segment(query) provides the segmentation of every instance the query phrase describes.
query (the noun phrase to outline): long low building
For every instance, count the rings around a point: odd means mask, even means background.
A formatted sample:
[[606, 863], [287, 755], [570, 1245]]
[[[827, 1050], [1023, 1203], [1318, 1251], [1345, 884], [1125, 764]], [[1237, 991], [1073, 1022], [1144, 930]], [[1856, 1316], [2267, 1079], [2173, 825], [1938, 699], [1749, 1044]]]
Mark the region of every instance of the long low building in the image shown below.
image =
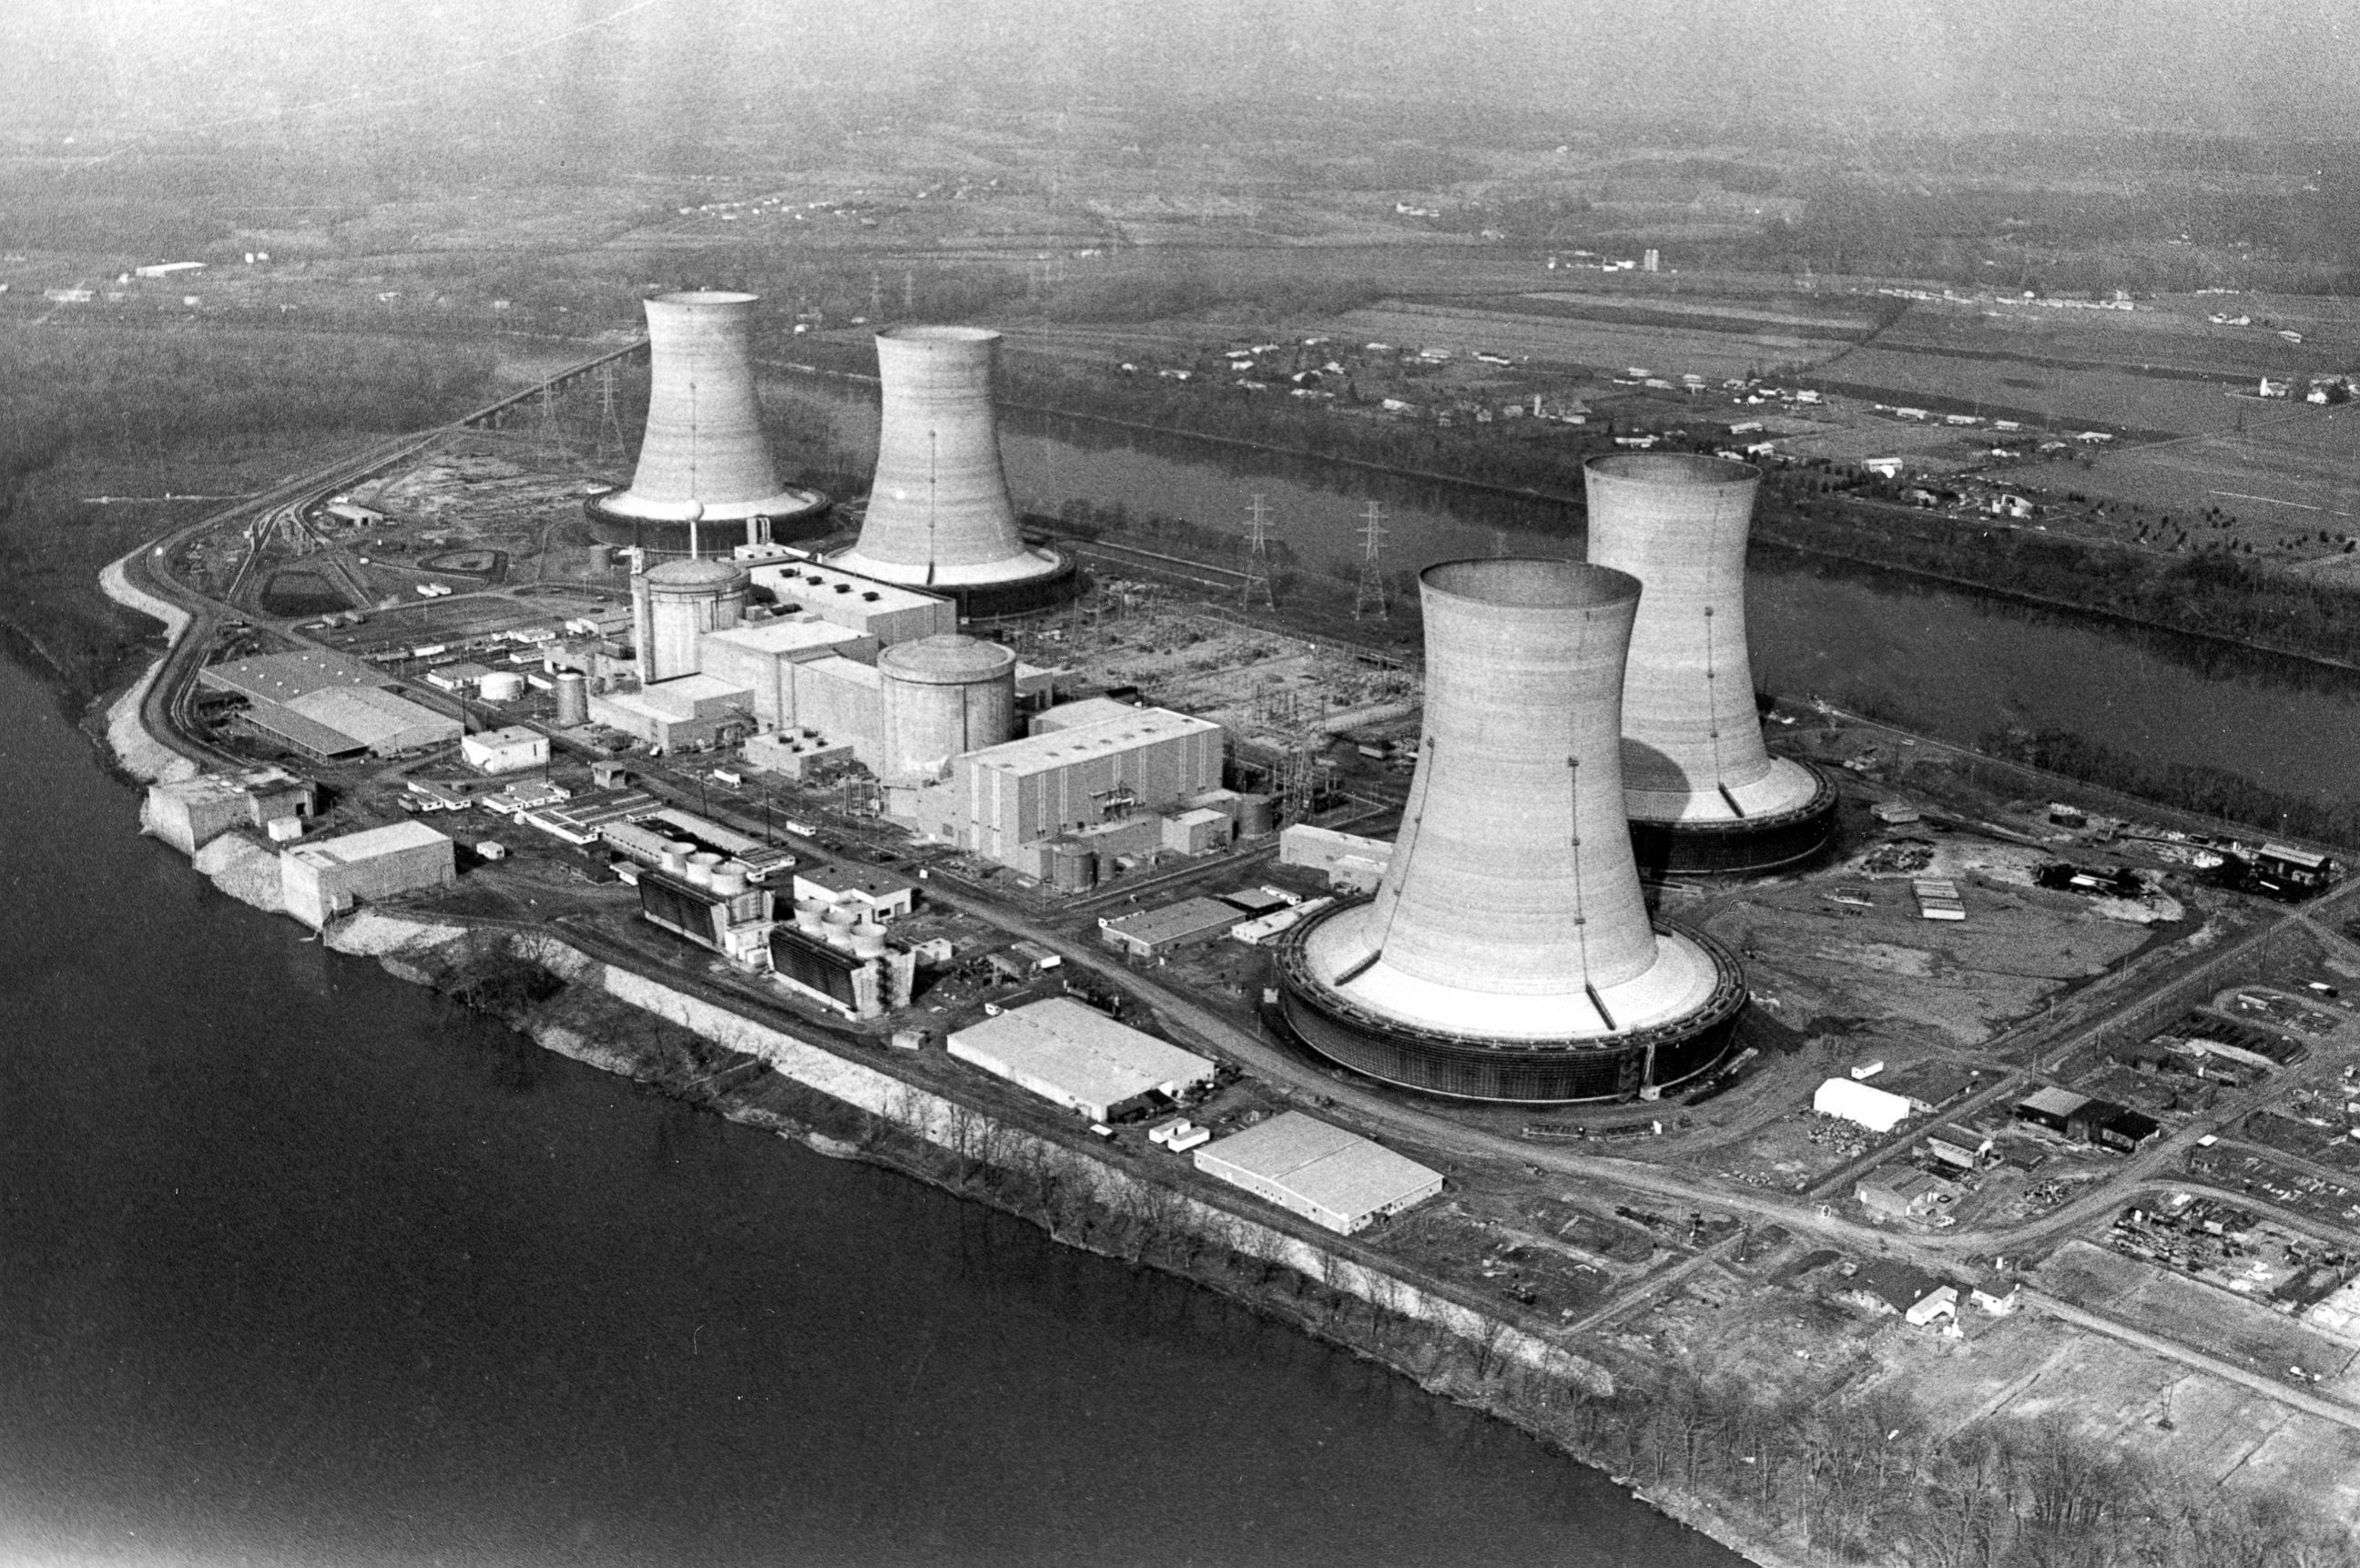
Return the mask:
[[1120, 1024], [1071, 999], [1059, 997], [1027, 1004], [950, 1035], [948, 1053], [1096, 1121], [1106, 1122], [1153, 1103], [1156, 1096], [1175, 1097], [1214, 1078], [1216, 1063]]
[[1440, 1194], [1444, 1185], [1443, 1175], [1371, 1141], [1298, 1112], [1287, 1112], [1196, 1152], [1196, 1168], [1338, 1234], [1349, 1234]]

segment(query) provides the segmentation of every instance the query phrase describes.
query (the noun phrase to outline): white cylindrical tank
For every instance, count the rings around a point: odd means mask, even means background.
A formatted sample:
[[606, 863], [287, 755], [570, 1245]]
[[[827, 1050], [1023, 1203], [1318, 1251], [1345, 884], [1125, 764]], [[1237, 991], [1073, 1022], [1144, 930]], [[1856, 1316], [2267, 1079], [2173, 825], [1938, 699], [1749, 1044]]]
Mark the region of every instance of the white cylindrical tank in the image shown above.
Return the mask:
[[686, 856], [685, 872], [687, 879], [696, 885], [709, 887], [713, 885], [715, 869], [722, 862], [723, 857], [712, 851], [698, 851]]
[[1623, 695], [1623, 775], [1628, 812], [1640, 822], [1733, 822], [1791, 811], [1810, 802], [1819, 782], [1797, 763], [1774, 762], [1765, 745], [1751, 673], [1745, 607], [1746, 548], [1761, 471], [1751, 465], [1725, 458], [1684, 455], [1618, 455], [1586, 463], [1590, 561], [1636, 576], [1646, 590], [1634, 624]]
[[793, 921], [798, 929], [807, 934], [817, 935], [823, 928], [826, 905], [817, 900], [796, 900], [793, 905]]
[[637, 467], [627, 491], [597, 498], [592, 510], [617, 518], [679, 523], [697, 515], [705, 522], [738, 524], [755, 515], [792, 516], [811, 510], [813, 493], [781, 488], [764, 437], [751, 360], [751, 326], [758, 296], [717, 290], [665, 293], [644, 301], [649, 336], [650, 377], [649, 414]]
[[581, 672], [564, 671], [556, 674], [554, 688], [556, 707], [555, 722], [561, 727], [573, 727], [587, 723], [588, 718], [586, 677]]
[[888, 941], [886, 934], [881, 927], [869, 925], [857, 925], [851, 928], [852, 951], [858, 956], [865, 958], [880, 957], [887, 951]]
[[716, 893], [727, 896], [733, 896], [746, 892], [749, 884], [749, 869], [743, 862], [732, 860], [720, 861], [711, 869], [711, 885]]
[[641, 643], [638, 651], [643, 685], [698, 673], [701, 666], [700, 640], [705, 632], [741, 625], [751, 590], [748, 570], [733, 562], [715, 558], [668, 561], [633, 580]]
[[907, 326], [888, 329], [876, 336], [882, 403], [879, 458], [861, 532], [853, 549], [829, 557], [829, 565], [887, 581], [923, 587], [979, 587], [1054, 576], [1063, 565], [1056, 554], [1025, 545], [1002, 469], [992, 402], [992, 378], [1001, 335], [987, 329], [953, 326]]
[[1014, 652], [1002, 646], [959, 634], [939, 634], [886, 647], [877, 659], [884, 757], [880, 774], [887, 783], [910, 783], [942, 777], [950, 760], [960, 754], [1005, 742], [1015, 734]]
[[486, 700], [499, 702], [513, 701], [522, 697], [526, 685], [523, 674], [511, 672], [495, 672], [484, 677], [480, 685], [481, 694]]

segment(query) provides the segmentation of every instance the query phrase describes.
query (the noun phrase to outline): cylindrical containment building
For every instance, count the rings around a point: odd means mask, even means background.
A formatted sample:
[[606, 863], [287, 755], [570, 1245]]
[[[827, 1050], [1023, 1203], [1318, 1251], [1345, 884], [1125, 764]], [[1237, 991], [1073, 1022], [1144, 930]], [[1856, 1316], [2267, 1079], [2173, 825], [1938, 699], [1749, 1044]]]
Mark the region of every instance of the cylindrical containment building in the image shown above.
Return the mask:
[[739, 292], [700, 291], [663, 294], [645, 301], [650, 362], [650, 406], [638, 466], [628, 488], [591, 499], [585, 510], [608, 540], [667, 551], [689, 549], [692, 519], [714, 532], [713, 543], [726, 544], [748, 534], [748, 520], [762, 516], [775, 524], [817, 516], [828, 503], [819, 492], [780, 485], [763, 431], [751, 360], [751, 322], [758, 296]]
[[1620, 716], [1625, 657], [1641, 587], [1624, 573], [1558, 560], [1500, 559], [1441, 563], [1420, 576], [1427, 662], [1424, 728], [1414, 780], [1390, 862], [1372, 898], [1339, 905], [1295, 927], [1277, 953], [1284, 1016], [1298, 1036], [1317, 1052], [1374, 1078], [1434, 1093], [1481, 1100], [1552, 1102], [1628, 1096], [1688, 1080], [1720, 1059], [1746, 994], [1736, 959], [1711, 939], [1649, 918], [1623, 816]]
[[987, 617], [1022, 612], [1054, 602], [1071, 591], [1074, 564], [1060, 552], [1027, 543], [1021, 533], [1002, 467], [992, 400], [992, 378], [1001, 335], [986, 329], [945, 325], [889, 328], [876, 336], [882, 405], [878, 462], [860, 533], [853, 548], [829, 556], [827, 564], [854, 573], [957, 598], [963, 614]]
[[880, 775], [888, 783], [912, 783], [942, 777], [952, 757], [1004, 742], [1014, 735], [1014, 652], [1000, 645], [959, 634], [939, 634], [888, 646], [877, 657], [885, 762]]
[[1622, 702], [1624, 795], [1640, 863], [1651, 874], [1755, 873], [1804, 861], [1823, 850], [1834, 830], [1837, 796], [1829, 778], [1807, 763], [1768, 754], [1755, 702], [1746, 625], [1746, 550], [1760, 470], [1727, 458], [1678, 455], [1626, 455], [1594, 458], [1586, 465], [1590, 561], [1638, 576], [1645, 589], [1633, 628]]
[[631, 578], [635, 638], [640, 682], [644, 685], [697, 673], [701, 666], [699, 640], [705, 632], [740, 625], [750, 596], [750, 576], [745, 568], [727, 560], [686, 559], [669, 562]]

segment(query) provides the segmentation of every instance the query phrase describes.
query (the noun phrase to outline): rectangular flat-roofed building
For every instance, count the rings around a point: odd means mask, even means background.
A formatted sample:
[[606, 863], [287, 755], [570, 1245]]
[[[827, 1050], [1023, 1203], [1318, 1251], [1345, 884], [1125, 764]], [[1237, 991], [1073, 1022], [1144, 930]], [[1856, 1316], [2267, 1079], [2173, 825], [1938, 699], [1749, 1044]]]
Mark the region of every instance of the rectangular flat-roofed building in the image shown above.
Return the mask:
[[873, 665], [880, 644], [875, 637], [808, 614], [796, 614], [705, 633], [699, 643], [700, 673], [748, 689], [755, 718], [765, 729], [792, 729], [809, 722], [799, 716], [792, 665], [833, 656]]
[[1101, 943], [1131, 958], [1147, 959], [1160, 956], [1192, 943], [1213, 940], [1237, 923], [1239, 912], [1231, 904], [1201, 895], [1155, 909], [1099, 921]]
[[290, 848], [280, 854], [282, 900], [288, 912], [317, 929], [360, 900], [382, 898], [408, 891], [449, 884], [455, 880], [455, 849], [451, 838], [413, 820]]
[[1032, 736], [962, 755], [954, 764], [961, 793], [958, 839], [979, 852], [1011, 865], [1025, 845], [1109, 819], [1161, 813], [1188, 795], [1219, 785], [1225, 732], [1218, 723], [1161, 708], [1144, 708], [1066, 729]]
[[690, 674], [642, 686], [639, 690], [593, 694], [587, 699], [591, 719], [633, 736], [662, 754], [712, 745], [728, 734], [751, 729], [750, 695], [744, 687], [703, 674]]
[[240, 695], [255, 700], [282, 703], [313, 691], [333, 687], [380, 687], [393, 684], [379, 671], [355, 658], [326, 650], [306, 649], [256, 656], [210, 666], [200, 672], [200, 683], [209, 689]]
[[1196, 1152], [1196, 1168], [1338, 1234], [1349, 1234], [1441, 1193], [1443, 1175], [1363, 1137], [1297, 1112], [1287, 1112]]
[[[362, 751], [379, 757], [395, 755], [456, 741], [462, 734], [461, 721], [377, 687], [326, 687], [298, 696], [283, 703], [254, 702], [246, 716], [256, 724], [327, 756]], [[329, 735], [344, 738], [339, 742], [330, 742]]]
[[1068, 998], [1056, 997], [1016, 1008], [949, 1035], [948, 1053], [1098, 1122], [1106, 1122], [1150, 1104], [1157, 1094], [1174, 1096], [1213, 1079], [1216, 1063], [1131, 1028]]
[[2056, 1088], [2044, 1088], [2020, 1101], [2013, 1109], [2016, 1120], [2044, 1127], [2060, 1135], [2070, 1134], [2073, 1123], [2091, 1102], [2090, 1097]]
[[758, 598], [766, 594], [781, 612], [805, 611], [886, 645], [957, 630], [957, 609], [953, 600], [831, 568], [814, 560], [792, 556], [786, 546], [742, 545], [733, 552], [738, 563], [746, 566]]
[[525, 726], [509, 726], [462, 737], [462, 755], [468, 764], [489, 775], [546, 767], [550, 760], [549, 738]]

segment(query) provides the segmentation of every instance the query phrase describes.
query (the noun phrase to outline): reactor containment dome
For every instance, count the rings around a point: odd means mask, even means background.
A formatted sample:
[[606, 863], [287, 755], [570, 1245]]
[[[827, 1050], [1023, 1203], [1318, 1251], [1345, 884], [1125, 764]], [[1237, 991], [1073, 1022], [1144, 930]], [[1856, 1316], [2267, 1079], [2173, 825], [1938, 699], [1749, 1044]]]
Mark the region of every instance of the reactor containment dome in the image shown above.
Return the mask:
[[858, 538], [852, 547], [826, 557], [827, 565], [862, 576], [955, 598], [963, 616], [989, 619], [1043, 608], [1071, 595], [1076, 569], [1068, 555], [1023, 539], [1005, 478], [993, 411], [992, 384], [1001, 334], [984, 328], [903, 325], [876, 334], [882, 410], [878, 462]]
[[628, 488], [590, 498], [585, 508], [598, 533], [613, 542], [673, 553], [689, 549], [692, 522], [739, 528], [748, 543], [767, 543], [774, 527], [814, 519], [829, 505], [825, 494], [780, 485], [762, 428], [751, 358], [751, 323], [758, 295], [733, 291], [696, 291], [664, 293], [644, 301], [650, 361], [650, 405], [637, 469]]
[[1808, 763], [1768, 754], [1754, 698], [1745, 611], [1746, 549], [1761, 471], [1733, 459], [1687, 455], [1622, 455], [1593, 458], [1585, 466], [1590, 561], [1635, 576], [1645, 586], [1633, 630], [1622, 700], [1624, 796], [1639, 861], [1650, 874], [1700, 875], [1763, 872], [1805, 861], [1823, 850], [1833, 833], [1838, 795], [1827, 776]]
[[1425, 718], [1415, 776], [1391, 860], [1371, 898], [1340, 905], [1295, 926], [1277, 955], [1284, 1017], [1298, 1037], [1319, 1053], [1375, 1079], [1437, 1094], [1488, 1101], [1557, 1102], [1646, 1095], [1705, 1071], [1721, 1058], [1747, 995], [1738, 962], [1711, 938], [1649, 917], [1623, 814], [1620, 719], [1625, 660], [1641, 585], [1625, 573], [1562, 560], [1500, 559], [1441, 563], [1420, 575], [1428, 665]]

